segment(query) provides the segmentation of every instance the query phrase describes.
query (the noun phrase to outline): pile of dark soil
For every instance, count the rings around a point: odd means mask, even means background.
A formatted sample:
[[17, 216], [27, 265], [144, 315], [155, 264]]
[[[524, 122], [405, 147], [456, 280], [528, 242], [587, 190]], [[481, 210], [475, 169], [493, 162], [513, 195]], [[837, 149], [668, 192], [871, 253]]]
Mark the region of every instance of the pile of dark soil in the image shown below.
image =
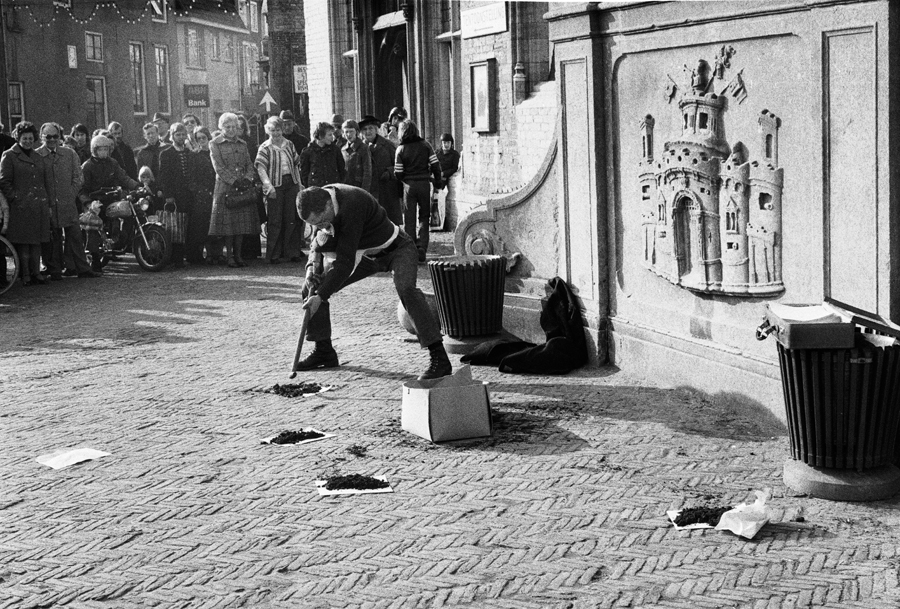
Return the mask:
[[286, 431], [288, 430], [282, 432], [270, 441], [273, 444], [292, 444], [307, 440], [324, 437], [324, 434], [313, 431]]
[[365, 457], [367, 454], [367, 449], [365, 446], [354, 444], [347, 448], [347, 452], [356, 457]]
[[283, 384], [285, 385], [276, 384], [268, 389], [264, 390], [264, 393], [269, 393], [291, 398], [301, 396], [305, 394], [309, 394], [318, 393], [322, 388], [318, 383], [304, 383], [302, 382], [298, 384]]
[[717, 507], [702, 506], [698, 507], [687, 508], [682, 510], [674, 521], [677, 526], [685, 526], [693, 524], [708, 524], [714, 527], [718, 524], [722, 514], [733, 508], [730, 507]]
[[339, 475], [328, 478], [325, 487], [328, 490], [372, 490], [390, 487], [387, 482], [372, 477], [359, 474], [352, 474], [350, 475]]

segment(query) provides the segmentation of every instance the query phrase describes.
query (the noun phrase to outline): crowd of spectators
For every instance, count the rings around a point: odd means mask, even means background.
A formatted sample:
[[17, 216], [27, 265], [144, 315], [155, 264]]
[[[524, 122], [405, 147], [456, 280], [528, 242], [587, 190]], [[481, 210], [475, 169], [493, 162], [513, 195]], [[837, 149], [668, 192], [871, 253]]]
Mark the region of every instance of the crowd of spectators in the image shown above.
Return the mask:
[[[452, 150], [452, 136], [443, 134], [440, 155], [422, 138], [402, 107], [394, 109], [385, 123], [368, 114], [357, 122], [334, 114], [332, 121], [315, 124], [312, 141], [300, 134], [290, 110], [269, 118], [265, 125], [266, 141], [257, 147], [249, 139], [249, 125], [244, 117], [227, 111], [218, 118], [218, 130], [211, 132], [190, 112], [174, 123], [160, 113], [142, 127], [144, 144], [133, 149], [124, 140], [124, 128], [117, 121], [92, 133], [82, 124], [73, 125], [66, 135], [61, 125], [50, 121], [38, 127], [27, 120], [16, 125], [10, 137], [0, 132], [0, 231], [14, 246], [20, 258], [19, 280], [26, 286], [61, 280], [66, 276], [93, 278], [103, 275], [98, 226], [84, 225], [84, 211], [102, 209], [97, 203], [98, 193], [113, 186], [130, 192], [141, 188], [151, 204], [148, 214], [176, 211], [184, 220], [184, 237], [174, 240], [170, 268], [179, 269], [191, 264], [223, 265], [233, 268], [246, 266], [246, 259], [263, 256], [260, 233], [265, 226], [267, 263], [301, 262], [306, 236], [294, 202], [302, 188], [338, 183], [356, 186], [370, 193], [385, 209], [389, 218], [415, 239], [422, 261], [428, 248], [428, 219], [432, 192], [442, 189], [459, 164], [459, 154]], [[117, 234], [134, 230], [127, 219], [104, 220], [106, 232]], [[255, 204], [233, 205], [235, 192], [256, 191]], [[0, 268], [0, 283], [9, 280]]]

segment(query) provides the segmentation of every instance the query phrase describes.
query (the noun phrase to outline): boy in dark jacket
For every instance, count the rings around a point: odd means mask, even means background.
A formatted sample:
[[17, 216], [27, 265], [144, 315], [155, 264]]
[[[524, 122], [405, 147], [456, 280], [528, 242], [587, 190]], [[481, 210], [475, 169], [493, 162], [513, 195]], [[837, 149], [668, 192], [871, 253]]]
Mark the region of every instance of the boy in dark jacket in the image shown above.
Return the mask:
[[404, 120], [399, 127], [400, 144], [396, 152], [394, 171], [396, 178], [404, 183], [404, 229], [410, 236], [417, 237], [417, 245], [419, 262], [425, 262], [429, 241], [431, 202], [431, 185], [436, 189], [442, 188], [441, 167], [432, 146], [420, 137], [417, 126], [411, 120]]
[[333, 125], [323, 122], [319, 122], [313, 134], [314, 140], [300, 152], [300, 178], [303, 187], [320, 186], [343, 182], [346, 176], [346, 169], [344, 159], [340, 150], [334, 143], [335, 131]]

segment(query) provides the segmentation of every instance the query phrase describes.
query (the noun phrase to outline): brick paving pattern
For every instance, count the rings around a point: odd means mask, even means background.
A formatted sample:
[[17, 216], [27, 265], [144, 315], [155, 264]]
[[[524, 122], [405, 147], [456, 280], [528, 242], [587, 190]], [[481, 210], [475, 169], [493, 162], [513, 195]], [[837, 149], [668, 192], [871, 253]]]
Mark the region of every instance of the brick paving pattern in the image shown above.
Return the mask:
[[[339, 369], [301, 374], [296, 380], [334, 385], [333, 392], [293, 400], [259, 391], [288, 379], [299, 324], [300, 266], [252, 264], [244, 270], [192, 267], [181, 273], [144, 274], [129, 260], [112, 264], [105, 278], [14, 290], [0, 297], [0, 608], [262, 607], [381, 608], [479, 607], [528, 608], [660, 607], [681, 608], [900, 607], [899, 500], [869, 503], [834, 503], [796, 495], [780, 482], [789, 444], [783, 426], [767, 412], [726, 395], [706, 395], [683, 388], [658, 388], [613, 369], [587, 369], [562, 377], [514, 376], [476, 367], [475, 378], [489, 380], [496, 432], [493, 438], [436, 446], [400, 430], [401, 383], [427, 367], [427, 357], [398, 325], [390, 277], [378, 276], [334, 296], [335, 343], [343, 365]], [[770, 486], [772, 521], [750, 542], [718, 530], [674, 531], [664, 511], [684, 506], [737, 504]], [[395, 493], [320, 498], [313, 481], [337, 473], [386, 474]], [[57, 471], [35, 463], [36, 456], [76, 445], [105, 450], [112, 455]], [[260, 439], [305, 426], [336, 433], [337, 437], [301, 446], [260, 445]]]

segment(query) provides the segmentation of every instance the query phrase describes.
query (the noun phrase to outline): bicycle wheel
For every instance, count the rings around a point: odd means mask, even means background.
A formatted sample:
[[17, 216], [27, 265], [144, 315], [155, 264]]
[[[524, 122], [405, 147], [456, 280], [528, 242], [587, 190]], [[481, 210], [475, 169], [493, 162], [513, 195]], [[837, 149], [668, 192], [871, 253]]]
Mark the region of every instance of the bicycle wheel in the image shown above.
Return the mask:
[[14, 285], [19, 272], [19, 258], [15, 249], [8, 240], [0, 235], [0, 295], [9, 290]]

